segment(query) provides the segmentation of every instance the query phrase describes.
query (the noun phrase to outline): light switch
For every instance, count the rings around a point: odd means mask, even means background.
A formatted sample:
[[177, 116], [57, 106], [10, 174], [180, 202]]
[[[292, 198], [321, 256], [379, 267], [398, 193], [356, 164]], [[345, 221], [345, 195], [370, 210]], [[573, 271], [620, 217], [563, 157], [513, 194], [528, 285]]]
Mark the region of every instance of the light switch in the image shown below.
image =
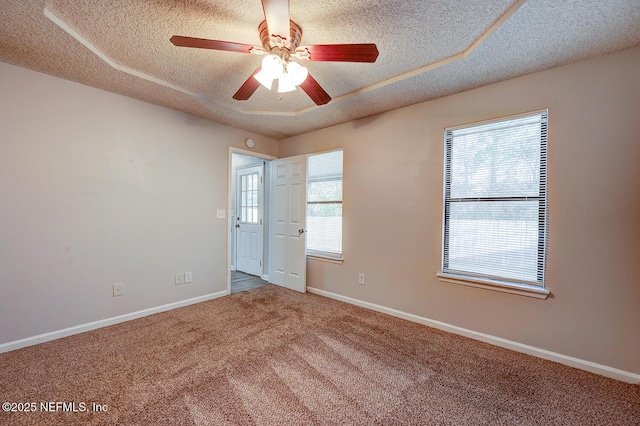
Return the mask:
[[226, 212], [223, 208], [222, 210], [217, 210], [217, 219], [225, 219], [226, 217]]
[[184, 284], [184, 277], [185, 279], [184, 273], [180, 273], [175, 275], [175, 285], [180, 285]]

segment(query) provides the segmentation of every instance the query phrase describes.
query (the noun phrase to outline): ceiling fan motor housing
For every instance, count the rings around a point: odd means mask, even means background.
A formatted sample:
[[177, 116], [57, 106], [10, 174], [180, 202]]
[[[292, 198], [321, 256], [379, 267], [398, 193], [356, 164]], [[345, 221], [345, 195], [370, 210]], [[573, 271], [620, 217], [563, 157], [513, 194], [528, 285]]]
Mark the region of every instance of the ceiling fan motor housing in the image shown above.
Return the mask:
[[259, 25], [260, 39], [265, 52], [278, 56], [285, 63], [289, 62], [290, 56], [294, 53], [300, 42], [302, 34], [302, 30], [294, 21], [290, 20], [290, 33], [288, 38], [284, 39], [277, 35], [270, 35], [266, 19]]

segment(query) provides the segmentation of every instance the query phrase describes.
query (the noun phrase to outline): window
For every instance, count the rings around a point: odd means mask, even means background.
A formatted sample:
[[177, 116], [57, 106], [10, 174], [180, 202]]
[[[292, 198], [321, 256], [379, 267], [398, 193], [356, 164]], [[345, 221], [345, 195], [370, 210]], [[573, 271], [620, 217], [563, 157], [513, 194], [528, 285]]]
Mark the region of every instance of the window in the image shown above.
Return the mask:
[[258, 224], [258, 184], [259, 172], [254, 173], [241, 175], [240, 190], [241, 197], [240, 204], [241, 222], [245, 223], [254, 224]]
[[323, 257], [336, 258], [341, 258], [342, 254], [342, 194], [343, 172], [343, 152], [341, 150], [308, 156], [307, 209], [307, 254]]
[[547, 111], [475, 125], [445, 129], [444, 219], [442, 273], [440, 277], [459, 277], [469, 282], [516, 288], [545, 294], [544, 281], [547, 235]]

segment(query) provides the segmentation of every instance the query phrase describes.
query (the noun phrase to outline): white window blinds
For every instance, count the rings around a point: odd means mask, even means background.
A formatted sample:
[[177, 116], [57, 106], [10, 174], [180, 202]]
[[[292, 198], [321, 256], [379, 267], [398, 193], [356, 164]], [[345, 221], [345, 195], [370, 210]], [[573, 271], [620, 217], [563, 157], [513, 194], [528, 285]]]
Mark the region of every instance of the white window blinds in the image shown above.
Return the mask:
[[445, 130], [445, 173], [444, 204], [443, 273], [478, 277], [505, 282], [524, 283], [543, 287], [547, 237], [547, 111], [478, 125]]
[[339, 258], [342, 254], [342, 194], [343, 172], [343, 152], [342, 150], [308, 156], [307, 208], [307, 250], [308, 254]]

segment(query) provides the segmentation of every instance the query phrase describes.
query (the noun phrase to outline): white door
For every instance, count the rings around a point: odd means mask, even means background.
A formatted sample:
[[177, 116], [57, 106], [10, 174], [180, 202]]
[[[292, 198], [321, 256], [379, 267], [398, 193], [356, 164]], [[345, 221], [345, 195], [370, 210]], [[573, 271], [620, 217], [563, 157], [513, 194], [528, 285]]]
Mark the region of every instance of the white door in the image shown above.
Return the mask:
[[306, 196], [306, 156], [298, 156], [272, 161], [272, 168], [273, 177], [271, 181], [270, 258], [270, 270], [269, 274], [270, 282], [284, 287], [306, 293], [306, 257], [305, 248]]
[[263, 198], [263, 165], [240, 169], [237, 172], [237, 189], [238, 187], [236, 214], [236, 270], [253, 275], [262, 276], [263, 244], [263, 216], [262, 212]]

